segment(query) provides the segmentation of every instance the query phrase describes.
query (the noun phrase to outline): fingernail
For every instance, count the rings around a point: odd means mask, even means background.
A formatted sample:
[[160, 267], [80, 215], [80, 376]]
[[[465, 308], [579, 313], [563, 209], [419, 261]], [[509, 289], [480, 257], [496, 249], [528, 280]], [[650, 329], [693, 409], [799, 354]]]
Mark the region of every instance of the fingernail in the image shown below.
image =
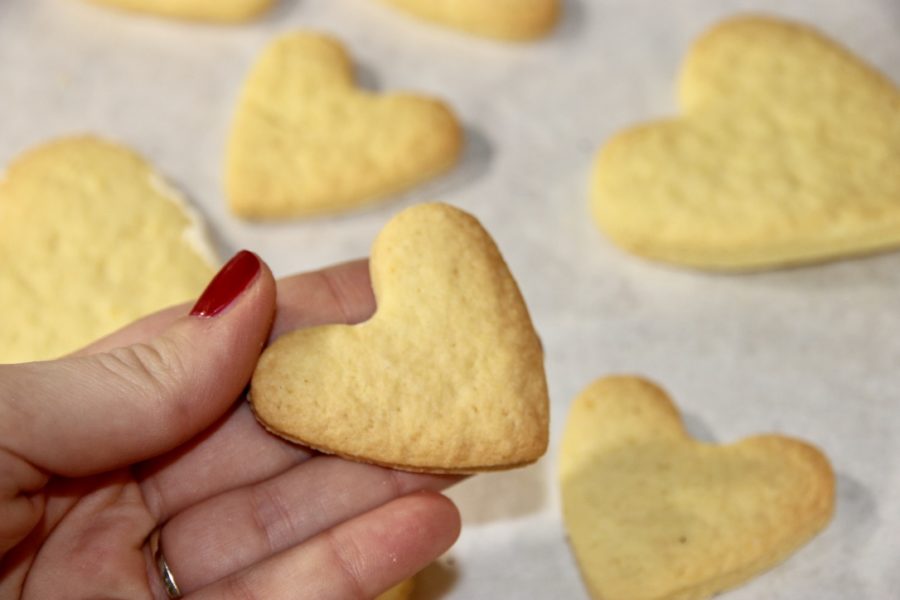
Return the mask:
[[233, 302], [252, 282], [261, 269], [260, 259], [252, 252], [242, 250], [233, 257], [216, 275], [208, 285], [192, 309], [189, 315], [203, 317], [213, 317], [219, 314]]

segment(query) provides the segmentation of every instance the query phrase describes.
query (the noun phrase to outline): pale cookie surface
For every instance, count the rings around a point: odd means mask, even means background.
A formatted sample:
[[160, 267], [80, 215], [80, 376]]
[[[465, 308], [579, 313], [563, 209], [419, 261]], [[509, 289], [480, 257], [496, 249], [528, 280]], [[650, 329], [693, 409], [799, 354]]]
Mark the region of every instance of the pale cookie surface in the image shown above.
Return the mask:
[[377, 597], [376, 600], [407, 600], [412, 594], [414, 587], [414, 581], [411, 577], [396, 585]]
[[616, 136], [598, 154], [592, 184], [592, 211], [601, 229], [618, 245], [644, 257], [695, 267], [722, 270], [746, 270], [813, 262], [900, 246], [900, 93], [894, 85], [837, 44], [805, 26], [759, 17], [743, 17], [722, 23], [703, 35], [689, 51], [680, 79], [680, 102], [684, 114], [679, 119], [644, 124]]
[[274, 0], [87, 0], [94, 3], [105, 5], [132, 11], [179, 19], [216, 22], [235, 22], [246, 21], [258, 16], [272, 5]]
[[150, 312], [196, 297], [214, 273], [214, 259], [199, 223], [174, 190], [170, 190], [146, 162], [126, 148], [90, 137], [60, 139], [27, 152], [12, 164], [0, 184], [0, 332], [0, 363], [54, 358], [74, 350]]
[[548, 32], [557, 22], [560, 10], [559, 0], [442, 0], [383, 0], [422, 18], [483, 36], [512, 40], [525, 40], [542, 36]]
[[403, 93], [373, 94], [354, 87], [351, 62], [339, 42], [327, 36], [310, 33], [292, 33], [275, 40], [263, 53], [248, 78], [238, 106], [228, 146], [225, 184], [232, 211], [239, 216], [256, 219], [289, 217], [341, 211], [393, 194], [442, 173], [457, 162], [462, 146], [462, 131], [453, 113], [439, 100]]
[[786, 558], [827, 524], [833, 511], [835, 477], [825, 456], [804, 442], [777, 435], [754, 436], [729, 445], [705, 444], [687, 435], [677, 409], [664, 392], [645, 380], [623, 376], [601, 379], [586, 389], [575, 401], [570, 411], [561, 447], [560, 466], [564, 518], [571, 545], [592, 596], [606, 600], [682, 600], [706, 598], [742, 582]]
[[507, 468], [534, 462], [546, 451], [548, 432], [548, 401], [541, 346], [519, 291], [491, 237], [471, 215], [443, 204], [423, 204], [404, 210], [386, 225], [373, 246], [370, 267], [378, 310], [369, 321], [355, 326], [335, 325], [299, 330], [283, 336], [265, 351], [252, 378], [250, 399], [258, 419], [272, 432], [328, 453], [402, 469], [433, 472], [469, 472]]

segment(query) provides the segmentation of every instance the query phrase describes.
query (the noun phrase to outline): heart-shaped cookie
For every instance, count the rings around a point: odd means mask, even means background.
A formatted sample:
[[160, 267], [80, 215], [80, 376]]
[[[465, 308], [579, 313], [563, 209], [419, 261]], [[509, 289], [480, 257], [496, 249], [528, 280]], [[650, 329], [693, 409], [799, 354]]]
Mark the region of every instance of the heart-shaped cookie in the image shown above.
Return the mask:
[[410, 578], [405, 580], [393, 587], [378, 596], [375, 600], [406, 600], [411, 597], [414, 587], [414, 579]]
[[599, 380], [582, 393], [571, 407], [561, 447], [560, 468], [564, 517], [571, 544], [592, 597], [607, 600], [698, 600], [736, 585], [784, 559], [826, 525], [832, 515], [834, 500], [834, 477], [828, 461], [819, 451], [804, 442], [777, 435], [755, 436], [730, 445], [701, 444], [686, 433], [676, 408], [663, 391], [643, 379], [621, 376]]
[[592, 210], [601, 229], [620, 246], [644, 257], [695, 267], [722, 270], [745, 270], [812, 262], [900, 247], [900, 93], [894, 85], [837, 44], [805, 26], [759, 17], [742, 17], [718, 25], [695, 42], [685, 62], [680, 82], [680, 101], [684, 113], [681, 118], [642, 125], [614, 137], [598, 154], [592, 182]]
[[132, 11], [179, 19], [216, 22], [237, 22], [249, 20], [257, 16], [269, 8], [275, 0], [88, 0], [94, 3]]
[[335, 325], [299, 330], [281, 337], [263, 353], [251, 383], [250, 400], [258, 419], [273, 433], [329, 453], [406, 470], [437, 472], [472, 472], [513, 467], [536, 461], [546, 450], [548, 434], [548, 401], [541, 346], [519, 291], [491, 237], [470, 214], [443, 204], [423, 204], [404, 210], [388, 223], [373, 245], [370, 268], [378, 308], [374, 317], [359, 326]]
[[91, 137], [77, 137], [55, 141], [29, 151], [12, 163], [0, 185], [0, 363], [56, 358], [151, 312], [196, 297], [214, 273], [214, 259], [199, 221], [174, 190], [168, 187], [146, 162], [126, 148]]
[[398, 192], [447, 170], [458, 160], [462, 142], [461, 128], [452, 112], [440, 101], [403, 93], [376, 95], [354, 87], [351, 62], [339, 43], [330, 37], [309, 33], [292, 33], [275, 40], [265, 51], [248, 78], [239, 105], [228, 146], [226, 185], [231, 208], [239, 216], [258, 219], [288, 217], [340, 211]]
[[542, 36], [552, 28], [558, 19], [559, 13], [559, 0], [495, 0], [488, 2], [482, 0], [384, 0], [421, 18], [479, 35], [510, 40], [526, 40]]

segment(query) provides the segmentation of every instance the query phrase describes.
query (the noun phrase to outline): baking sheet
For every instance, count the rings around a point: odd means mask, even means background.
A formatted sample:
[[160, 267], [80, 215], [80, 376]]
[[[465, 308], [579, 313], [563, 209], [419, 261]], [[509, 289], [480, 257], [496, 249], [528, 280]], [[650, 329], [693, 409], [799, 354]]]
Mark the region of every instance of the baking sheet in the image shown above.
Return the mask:
[[[900, 389], [900, 253], [765, 274], [741, 276], [708, 275], [658, 266], [623, 254], [603, 238], [587, 216], [587, 181], [592, 155], [603, 140], [625, 125], [674, 113], [674, 75], [689, 41], [719, 18], [748, 10], [783, 15], [811, 23], [844, 43], [896, 81], [900, 81], [900, 2], [878, 1], [570, 0], [555, 35], [536, 43], [520, 45], [483, 40], [417, 22], [373, 0], [285, 0], [263, 21], [236, 27], [185, 24], [121, 14], [74, 0], [1, 0], [0, 19], [0, 165], [35, 144], [65, 133], [95, 132], [135, 147], [193, 199], [207, 219], [224, 256], [244, 246], [256, 250], [282, 275], [365, 255], [377, 231], [401, 208], [424, 199], [442, 199], [474, 213], [495, 236], [523, 290], [544, 343], [552, 401], [551, 450], [539, 464], [518, 471], [474, 477], [449, 492], [463, 512], [464, 532], [453, 550], [420, 579], [419, 598], [587, 598], [562, 530], [555, 454], [571, 399], [597, 376], [617, 372], [640, 373], [655, 379], [674, 395], [695, 435], [722, 443], [760, 432], [777, 431], [808, 439], [827, 451], [838, 475], [837, 515], [828, 529], [783, 565], [724, 596], [729, 599], [900, 599]], [[221, 178], [224, 144], [238, 89], [259, 50], [275, 33], [303, 27], [333, 32], [349, 46], [367, 88], [420, 90], [447, 99], [466, 124], [468, 144], [462, 165], [454, 173], [383, 205], [341, 216], [274, 225], [250, 225], [230, 217], [224, 206]]]

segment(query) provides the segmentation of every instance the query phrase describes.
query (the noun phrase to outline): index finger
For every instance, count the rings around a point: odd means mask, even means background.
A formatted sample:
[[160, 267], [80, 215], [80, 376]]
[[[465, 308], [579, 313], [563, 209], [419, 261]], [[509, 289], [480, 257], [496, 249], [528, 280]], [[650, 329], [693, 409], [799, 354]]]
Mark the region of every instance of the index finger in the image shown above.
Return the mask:
[[[276, 313], [269, 341], [293, 329], [333, 323], [353, 324], [366, 320], [375, 312], [375, 301], [371, 288], [367, 260], [361, 259], [319, 270], [288, 276], [277, 281]], [[193, 303], [186, 303], [167, 308], [147, 316], [126, 327], [108, 335], [75, 352], [74, 355], [94, 354], [145, 341], [159, 334], [178, 318], [187, 313]]]
[[[258, 424], [246, 404], [236, 408], [229, 416], [191, 444], [143, 464], [138, 471], [142, 489], [154, 514], [163, 519], [193, 504], [228, 490], [262, 481], [306, 460], [311, 455], [306, 449], [271, 435]], [[270, 340], [290, 330], [330, 323], [350, 323], [363, 321], [373, 313], [375, 304], [368, 278], [367, 262], [363, 260], [282, 279], [278, 283], [276, 316]]]
[[354, 324], [367, 320], [374, 313], [376, 306], [371, 284], [367, 260], [363, 259], [279, 280], [277, 284], [276, 316], [270, 336], [270, 342], [282, 334], [294, 329], [334, 323]]

